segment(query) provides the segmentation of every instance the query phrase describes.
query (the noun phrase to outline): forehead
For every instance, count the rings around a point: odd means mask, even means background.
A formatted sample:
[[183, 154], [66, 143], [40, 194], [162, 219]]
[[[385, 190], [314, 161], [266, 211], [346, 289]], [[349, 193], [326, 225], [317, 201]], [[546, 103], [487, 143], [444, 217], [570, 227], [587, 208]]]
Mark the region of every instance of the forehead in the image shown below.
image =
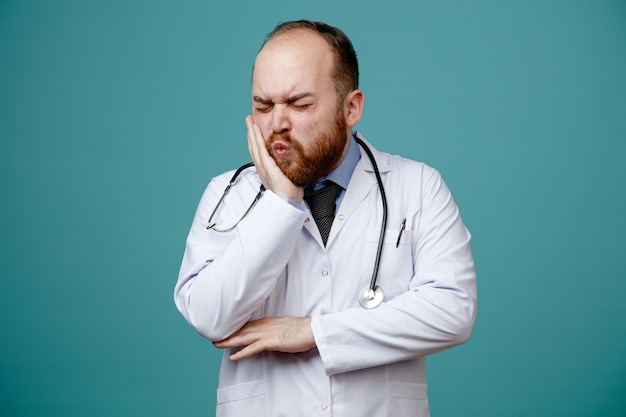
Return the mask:
[[332, 73], [334, 65], [333, 52], [327, 42], [318, 34], [310, 30], [302, 30], [294, 30], [277, 36], [268, 41], [259, 53], [256, 59], [253, 72], [252, 83], [253, 95], [275, 100], [284, 99], [296, 94], [314, 93], [334, 87]]

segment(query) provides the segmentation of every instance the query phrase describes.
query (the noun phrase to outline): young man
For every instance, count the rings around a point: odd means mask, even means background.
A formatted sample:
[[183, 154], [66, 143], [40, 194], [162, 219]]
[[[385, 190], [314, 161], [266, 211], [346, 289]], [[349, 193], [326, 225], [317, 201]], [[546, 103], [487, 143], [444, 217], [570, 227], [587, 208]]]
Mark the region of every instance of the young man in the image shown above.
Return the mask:
[[[358, 88], [358, 63], [350, 40], [338, 29], [316, 21], [285, 22], [272, 32], [256, 58], [252, 81], [252, 115], [247, 117], [248, 146], [255, 167], [242, 170], [227, 196], [220, 200], [233, 172], [214, 178], [205, 191], [192, 224], [175, 293], [176, 305], [190, 325], [224, 351], [218, 391], [217, 416], [429, 416], [424, 356], [464, 343], [472, 331], [476, 308], [475, 270], [469, 244], [470, 238], [448, 189], [437, 171], [423, 164], [376, 151], [353, 129], [363, 115], [364, 95]], [[318, 199], [330, 201], [331, 209], [319, 209]], [[367, 292], [373, 274], [378, 282]]]

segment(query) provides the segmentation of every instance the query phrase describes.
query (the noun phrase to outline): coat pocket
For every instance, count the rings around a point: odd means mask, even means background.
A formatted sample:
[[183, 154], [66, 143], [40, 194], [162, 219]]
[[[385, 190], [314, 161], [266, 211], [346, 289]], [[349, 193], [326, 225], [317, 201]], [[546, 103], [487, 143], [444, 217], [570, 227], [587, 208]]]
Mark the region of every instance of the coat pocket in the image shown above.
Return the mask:
[[427, 384], [414, 384], [408, 383], [390, 382], [388, 394], [388, 404], [387, 415], [395, 417], [429, 417], [429, 407], [427, 395]]
[[[384, 236], [384, 243], [380, 263], [378, 277], [378, 285], [384, 290], [384, 299], [388, 300], [409, 290], [410, 282], [414, 275], [414, 269], [412, 251], [411, 233], [409, 230], [391, 229], [386, 229]], [[366, 263], [370, 263], [373, 267], [378, 247], [380, 235], [380, 229], [374, 228], [367, 228], [365, 232], [365, 255]]]
[[240, 417], [261, 417], [266, 416], [266, 398], [263, 380], [254, 381], [222, 387], [217, 389], [217, 402], [216, 417], [229, 417], [233, 416]]

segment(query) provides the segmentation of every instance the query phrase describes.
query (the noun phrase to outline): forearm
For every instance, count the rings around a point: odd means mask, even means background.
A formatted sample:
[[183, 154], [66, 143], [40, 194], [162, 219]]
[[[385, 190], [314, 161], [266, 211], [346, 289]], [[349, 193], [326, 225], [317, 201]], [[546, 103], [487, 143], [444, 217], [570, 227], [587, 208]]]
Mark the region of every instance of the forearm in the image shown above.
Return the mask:
[[202, 227], [202, 219], [196, 218], [189, 236], [181, 272], [175, 292], [176, 305], [189, 323], [202, 335], [211, 340], [222, 340], [243, 326], [264, 301], [274, 288], [276, 281], [290, 257], [302, 226], [302, 213], [270, 192], [266, 192], [255, 208], [228, 237]]
[[311, 324], [316, 343], [328, 375], [398, 362], [435, 353], [463, 343], [469, 338], [474, 322], [476, 310], [476, 301], [473, 277], [468, 275], [465, 281], [467, 288], [450, 289], [425, 286], [419, 289], [406, 292], [374, 309], [366, 310], [358, 307], [347, 310], [312, 317]]
[[[475, 268], [470, 245], [470, 235], [462, 221], [457, 207], [443, 181], [436, 174], [429, 176], [422, 189], [421, 208], [415, 216], [407, 216], [408, 233], [411, 238], [412, 274], [405, 291], [395, 296], [388, 294], [389, 298], [380, 307], [370, 310], [355, 308], [312, 317], [312, 326], [315, 339], [328, 374], [343, 372], [407, 360], [441, 351], [465, 342], [469, 338], [475, 319], [477, 301]], [[397, 268], [380, 270], [383, 291], [388, 283], [396, 283], [403, 278], [392, 274], [399, 272]], [[402, 260], [394, 258], [395, 251], [387, 251], [387, 267]]]

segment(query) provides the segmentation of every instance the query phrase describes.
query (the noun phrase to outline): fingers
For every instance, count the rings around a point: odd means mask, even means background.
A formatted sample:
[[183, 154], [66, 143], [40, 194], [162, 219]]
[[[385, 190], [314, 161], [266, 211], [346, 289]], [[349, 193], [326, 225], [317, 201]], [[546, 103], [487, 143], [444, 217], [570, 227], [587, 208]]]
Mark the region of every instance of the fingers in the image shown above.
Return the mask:
[[235, 361], [246, 358], [263, 351], [267, 350], [262, 340], [258, 340], [254, 338], [247, 339], [238, 335], [229, 338], [222, 341], [216, 342], [213, 343], [215, 347], [222, 349], [227, 348], [234, 348], [244, 346], [242, 349], [229, 356], [229, 359]]
[[258, 174], [265, 188], [271, 191], [297, 203], [301, 203], [303, 194], [302, 188], [293, 184], [290, 179], [286, 177], [282, 170], [278, 166], [273, 158], [266, 149], [265, 139], [261, 131], [260, 127], [256, 124], [251, 116], [247, 116], [245, 120], [248, 132], [248, 146], [251, 157], [255, 165]]
[[246, 122], [248, 133], [248, 146], [250, 154], [260, 178], [266, 188], [272, 190], [272, 175], [282, 174], [271, 156], [267, 151], [264, 138], [260, 128], [254, 121], [251, 116], [246, 116]]
[[310, 325], [310, 318], [280, 317], [271, 317], [250, 322], [228, 338], [214, 343], [217, 348], [231, 348], [242, 347], [242, 349], [230, 356], [230, 360], [240, 360], [264, 351], [277, 351], [289, 353], [305, 352], [315, 346], [315, 342]]
[[266, 349], [266, 348], [261, 341], [259, 341], [245, 347], [242, 349], [229, 356], [229, 360], [236, 361], [241, 360], [262, 352], [270, 349]]
[[249, 345], [253, 343], [259, 339], [259, 337], [251, 334], [250, 333], [247, 328], [247, 325], [229, 337], [223, 340], [219, 341], [213, 342], [214, 346], [218, 348], [231, 348]]
[[247, 129], [248, 147], [251, 158], [255, 165], [258, 175], [266, 189], [273, 190], [268, 177], [267, 168], [269, 166], [273, 163], [275, 164], [265, 147], [265, 140], [258, 125], [255, 124], [253, 119], [250, 115], [245, 118]]
[[265, 141], [259, 127], [255, 124], [253, 119], [251, 116], [247, 116], [245, 120], [246, 121], [248, 142], [248, 147], [251, 157], [257, 168], [257, 172], [261, 174], [265, 172], [265, 162], [263, 153], [267, 154], [267, 151], [265, 147]]
[[242, 349], [230, 355], [229, 359], [235, 361], [249, 357], [257, 353], [267, 350], [264, 340], [268, 338], [268, 334], [264, 334], [264, 328], [259, 321], [254, 321], [247, 324], [238, 331], [226, 339], [219, 341], [213, 343], [215, 347], [222, 349], [229, 348], [243, 347]]

